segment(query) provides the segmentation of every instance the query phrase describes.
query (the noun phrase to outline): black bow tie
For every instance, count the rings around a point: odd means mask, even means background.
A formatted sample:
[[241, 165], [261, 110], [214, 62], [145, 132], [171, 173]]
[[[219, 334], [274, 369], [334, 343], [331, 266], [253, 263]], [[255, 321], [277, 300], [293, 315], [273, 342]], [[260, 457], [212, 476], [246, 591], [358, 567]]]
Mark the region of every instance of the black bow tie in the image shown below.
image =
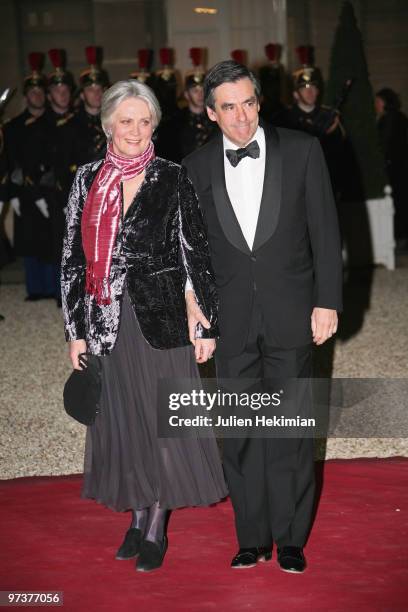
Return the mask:
[[245, 147], [236, 150], [230, 149], [226, 149], [226, 155], [229, 161], [233, 167], [236, 167], [243, 158], [248, 156], [254, 159], [259, 158], [260, 150], [258, 142], [255, 140], [250, 143]]

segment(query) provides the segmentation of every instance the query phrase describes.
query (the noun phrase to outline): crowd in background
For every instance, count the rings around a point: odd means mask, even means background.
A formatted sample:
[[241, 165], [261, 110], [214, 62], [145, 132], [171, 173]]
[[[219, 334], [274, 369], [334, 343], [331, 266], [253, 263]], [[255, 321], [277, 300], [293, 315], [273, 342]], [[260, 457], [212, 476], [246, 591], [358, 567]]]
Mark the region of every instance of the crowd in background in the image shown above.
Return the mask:
[[[48, 51], [54, 69], [47, 77], [42, 71], [44, 56], [40, 53], [29, 53], [30, 71], [23, 82], [24, 112], [2, 125], [0, 166], [0, 267], [18, 256], [24, 257], [26, 300], [54, 299], [61, 305], [59, 271], [67, 200], [76, 170], [81, 165], [104, 158], [106, 150], [106, 138], [101, 126], [100, 111], [103, 92], [109, 87], [109, 76], [102, 67], [98, 47], [86, 47], [87, 66], [80, 74], [77, 87], [71, 73], [66, 68], [63, 50], [55, 49]], [[337, 202], [341, 201], [343, 190], [350, 179], [347, 135], [341, 123], [341, 99], [334, 109], [321, 104], [322, 79], [320, 71], [314, 67], [309, 47], [298, 47], [299, 67], [292, 75], [293, 103], [288, 106], [282, 103], [282, 67], [280, 63], [280, 46], [271, 43], [265, 47], [268, 62], [258, 72], [261, 89], [261, 119], [280, 127], [301, 130], [320, 138]], [[193, 67], [184, 77], [181, 97], [177, 76], [172, 64], [171, 49], [160, 49], [161, 69], [149, 73], [150, 52], [145, 49], [139, 50], [139, 70], [123, 77], [137, 79], [153, 89], [161, 105], [163, 118], [154, 136], [156, 155], [178, 163], [187, 155], [204, 144], [217, 133], [219, 127], [208, 118], [204, 105], [203, 82], [205, 77], [203, 49], [193, 48], [189, 51]], [[404, 249], [408, 244], [408, 191], [406, 177], [408, 153], [408, 119], [401, 111], [397, 93], [385, 88], [377, 92], [375, 101], [380, 143], [384, 153], [388, 178], [393, 191], [395, 213], [395, 235], [398, 247]], [[12, 247], [3, 228], [7, 202], [12, 207], [14, 221]], [[231, 56], [240, 63], [245, 63], [244, 53], [236, 49]]]

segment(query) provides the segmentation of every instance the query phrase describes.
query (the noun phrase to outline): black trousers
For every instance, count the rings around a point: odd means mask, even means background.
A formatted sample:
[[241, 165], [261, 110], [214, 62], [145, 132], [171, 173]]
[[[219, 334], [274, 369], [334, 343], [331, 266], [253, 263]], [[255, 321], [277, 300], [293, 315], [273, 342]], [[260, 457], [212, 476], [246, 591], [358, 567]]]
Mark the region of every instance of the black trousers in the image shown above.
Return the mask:
[[[223, 444], [223, 461], [225, 473], [235, 514], [235, 523], [238, 541], [241, 548], [270, 545], [274, 541], [280, 547], [288, 545], [304, 547], [310, 527], [314, 498], [314, 449], [313, 438], [262, 438], [246, 437], [240, 438], [225, 438]], [[247, 342], [244, 351], [240, 354], [232, 357], [216, 353], [217, 375], [219, 379], [259, 378], [267, 385], [267, 379], [298, 378], [307, 378], [311, 377], [312, 345], [287, 350], [271, 346], [260, 305], [254, 300]]]

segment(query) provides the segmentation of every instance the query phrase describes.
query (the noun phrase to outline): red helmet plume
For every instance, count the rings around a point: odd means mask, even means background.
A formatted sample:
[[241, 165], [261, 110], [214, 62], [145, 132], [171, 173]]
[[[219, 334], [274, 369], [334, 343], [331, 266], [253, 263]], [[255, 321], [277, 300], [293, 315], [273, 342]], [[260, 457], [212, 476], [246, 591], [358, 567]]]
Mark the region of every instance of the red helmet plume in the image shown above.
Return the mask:
[[88, 64], [92, 66], [96, 66], [98, 64], [97, 57], [97, 47], [95, 46], [87, 46], [85, 50], [86, 57]]
[[270, 43], [265, 46], [265, 53], [268, 59], [272, 62], [277, 62], [280, 60], [281, 50], [281, 45], [279, 44], [274, 43]]
[[149, 49], [139, 49], [138, 52], [138, 58], [139, 68], [143, 70], [149, 69], [148, 68], [148, 66], [150, 58], [151, 50]]
[[172, 65], [172, 49], [170, 48], [161, 48], [159, 52], [161, 64], [164, 66], [168, 66]]
[[314, 62], [313, 59], [313, 53], [314, 49], [313, 46], [307, 45], [297, 46], [296, 51], [297, 55], [300, 63], [301, 64], [305, 66], [312, 66]]
[[202, 48], [192, 47], [194, 48], [190, 48], [189, 54], [193, 64], [193, 66], [197, 67], [203, 64], [203, 52]]
[[31, 52], [28, 56], [28, 62], [30, 67], [33, 72], [41, 72], [44, 62], [44, 54], [40, 52]]
[[231, 55], [232, 59], [238, 63], [243, 64], [245, 63], [245, 51], [241, 49], [236, 49], [231, 52]]
[[62, 54], [61, 49], [50, 49], [48, 52], [49, 57], [51, 62], [56, 69], [58, 68], [62, 68], [63, 66], [63, 58]]

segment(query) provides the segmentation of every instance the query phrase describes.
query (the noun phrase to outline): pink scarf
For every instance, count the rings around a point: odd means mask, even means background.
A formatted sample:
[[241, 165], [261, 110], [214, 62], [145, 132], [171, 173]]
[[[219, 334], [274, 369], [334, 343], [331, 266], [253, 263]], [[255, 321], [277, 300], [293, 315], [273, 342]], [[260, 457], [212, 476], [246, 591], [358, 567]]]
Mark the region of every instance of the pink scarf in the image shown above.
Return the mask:
[[97, 303], [106, 305], [111, 303], [109, 279], [113, 249], [117, 234], [121, 212], [121, 182], [131, 179], [143, 172], [155, 155], [152, 141], [145, 151], [135, 158], [126, 158], [114, 153], [111, 145], [109, 145], [104, 162], [92, 184], [85, 203], [81, 221], [82, 242], [87, 264], [86, 275], [86, 293], [95, 295]]

